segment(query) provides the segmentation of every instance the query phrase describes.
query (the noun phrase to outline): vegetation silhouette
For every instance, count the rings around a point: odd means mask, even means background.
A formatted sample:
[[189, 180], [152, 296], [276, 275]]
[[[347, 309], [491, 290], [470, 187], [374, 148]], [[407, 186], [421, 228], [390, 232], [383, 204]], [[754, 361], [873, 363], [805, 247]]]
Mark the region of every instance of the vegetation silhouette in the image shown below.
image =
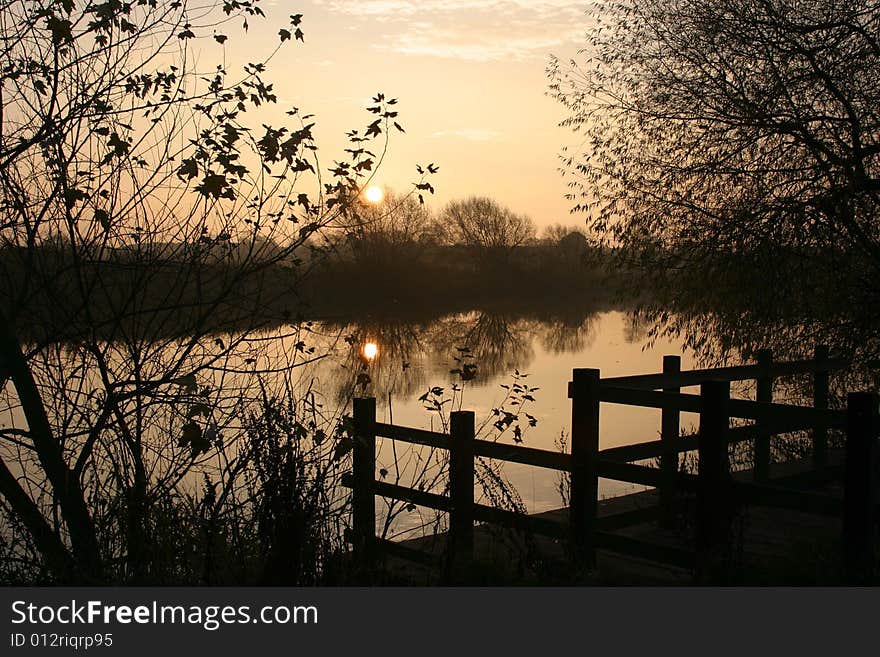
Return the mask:
[[[283, 325], [299, 276], [288, 271], [305, 263], [309, 237], [345, 222], [388, 145], [389, 131], [400, 131], [394, 99], [377, 93], [369, 107], [367, 125], [347, 133], [347, 154], [324, 177], [310, 115], [290, 107], [280, 123], [251, 124], [250, 116], [278, 100], [265, 71], [275, 51], [303, 39], [302, 15], [290, 15], [263, 59], [231, 71], [222, 61], [238, 30], [264, 17], [258, 2], [93, 3], [62, 0], [36, 4], [15, 0], [4, 5], [4, 48], [0, 54], [3, 120], [0, 138], [0, 297], [0, 379], [3, 383], [0, 437], [0, 549], [15, 581], [95, 584], [218, 581], [217, 552], [197, 566], [187, 556], [167, 552], [176, 541], [206, 549], [214, 538], [236, 539], [236, 555], [252, 574], [256, 534], [239, 532], [257, 517], [266, 529], [260, 549], [271, 562], [278, 543], [288, 547], [312, 534], [311, 518], [336, 523], [339, 508], [325, 504], [315, 516], [312, 493], [298, 485], [276, 491], [306, 516], [282, 516], [269, 488], [277, 478], [262, 456], [267, 449], [277, 456], [277, 467], [298, 477], [319, 453], [330, 452], [341, 413], [312, 404], [312, 417], [305, 417], [300, 395], [280, 373], [313, 358], [307, 325]], [[325, 542], [289, 572], [290, 578], [319, 579], [326, 564]], [[248, 440], [248, 422], [261, 413], [272, 432], [295, 426], [293, 434]], [[284, 394], [296, 409], [282, 424], [275, 411]], [[221, 61], [207, 76], [196, 51]], [[415, 191], [429, 191], [432, 166], [415, 182]], [[314, 478], [318, 490], [334, 477]], [[315, 449], [289, 441], [314, 441]]]

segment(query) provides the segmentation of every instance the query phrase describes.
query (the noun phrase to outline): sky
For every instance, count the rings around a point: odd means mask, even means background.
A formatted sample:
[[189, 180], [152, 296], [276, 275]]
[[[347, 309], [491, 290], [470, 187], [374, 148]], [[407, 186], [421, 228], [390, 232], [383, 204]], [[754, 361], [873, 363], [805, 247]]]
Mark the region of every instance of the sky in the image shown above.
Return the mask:
[[560, 173], [558, 155], [565, 144], [577, 143], [576, 136], [557, 124], [566, 116], [562, 107], [548, 95], [545, 70], [551, 53], [567, 61], [585, 45], [588, 2], [565, 0], [300, 0], [294, 4], [281, 0], [263, 0], [267, 20], [251, 27], [245, 41], [247, 48], [276, 43], [278, 27], [287, 27], [290, 13], [301, 13], [305, 43], [287, 44], [270, 63], [268, 79], [274, 81], [280, 107], [296, 106], [317, 116], [316, 136], [326, 168], [343, 155], [345, 131], [369, 123], [365, 108], [377, 91], [399, 100], [400, 120], [407, 133], [396, 135], [375, 182], [401, 192], [418, 179], [416, 164], [436, 163], [440, 172], [431, 179], [437, 193], [427, 201], [437, 210], [450, 200], [473, 195], [490, 196], [517, 212], [529, 215], [540, 228], [552, 224], [583, 225], [584, 217], [570, 214], [565, 181]]

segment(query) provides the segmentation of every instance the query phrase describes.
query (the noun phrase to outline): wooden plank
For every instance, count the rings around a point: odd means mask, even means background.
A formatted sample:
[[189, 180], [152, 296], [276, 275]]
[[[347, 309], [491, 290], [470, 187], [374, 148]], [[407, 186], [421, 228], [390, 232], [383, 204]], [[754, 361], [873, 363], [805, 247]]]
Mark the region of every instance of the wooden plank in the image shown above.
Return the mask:
[[824, 494], [771, 485], [736, 481], [731, 484], [737, 496], [745, 502], [754, 506], [778, 508], [832, 517], [841, 517], [843, 510], [843, 502], [840, 498]]
[[659, 487], [662, 480], [662, 472], [657, 468], [653, 468], [644, 466], [599, 459], [597, 464], [598, 476], [604, 478], [612, 479], [645, 486]]
[[[568, 537], [568, 529], [558, 522], [545, 518], [526, 515], [481, 504], [473, 504], [473, 516], [476, 521], [493, 523], [556, 538]], [[452, 511], [452, 501], [449, 497], [384, 482], [375, 481], [373, 489], [375, 494], [433, 509], [448, 512]], [[351, 487], [352, 479], [346, 472], [342, 477], [343, 486]]]
[[596, 369], [575, 369], [570, 387], [572, 403], [571, 438], [571, 458], [573, 467], [570, 479], [570, 527], [575, 550], [588, 568], [595, 566], [595, 541], [598, 494], [598, 466], [600, 403], [600, 371]]
[[674, 448], [676, 454], [696, 449], [696, 441], [694, 436], [677, 439], [671, 447], [665, 447], [660, 440], [650, 441], [603, 449], [599, 453], [599, 458], [606, 460], [620, 462], [632, 462], [660, 458], [666, 449]]
[[[603, 378], [601, 384], [617, 387], [625, 387], [650, 390], [665, 388], [697, 386], [709, 380], [733, 381], [755, 379], [763, 372], [759, 365], [741, 365], [709, 369], [690, 370], [677, 373], [661, 373]], [[813, 359], [778, 363], [774, 363], [771, 373], [773, 377], [789, 376], [816, 372], [818, 367], [830, 370], [844, 369], [849, 366], [848, 361], [840, 358], [834, 358], [819, 366]]]
[[[474, 451], [476, 455], [495, 459], [562, 471], [571, 471], [571, 457], [567, 454], [508, 444], [481, 440], [474, 440]], [[418, 429], [382, 423], [376, 423], [376, 432], [378, 436], [409, 443], [443, 449], [449, 449], [449, 436], [445, 434]]]
[[787, 376], [801, 374], [814, 373], [820, 371], [834, 371], [846, 369], [850, 366], [850, 362], [842, 358], [830, 358], [825, 361], [818, 363], [814, 359], [792, 362], [774, 363], [773, 376]]
[[644, 541], [623, 535], [600, 531], [596, 535], [597, 544], [601, 548], [654, 561], [658, 561], [689, 569], [695, 565], [695, 556], [692, 551], [665, 545]]
[[[811, 428], [820, 421], [831, 427], [845, 427], [846, 415], [844, 411], [818, 409], [787, 404], [767, 403], [732, 398], [729, 403], [730, 417], [759, 420], [767, 424], [768, 428], [776, 433], [784, 432], [776, 426], [785, 426], [784, 431], [793, 431]], [[683, 393], [676, 393], [608, 386], [603, 384], [600, 388], [600, 398], [602, 402], [653, 408], [671, 408], [686, 412], [699, 413], [703, 404], [698, 395]]]
[[[661, 524], [669, 529], [675, 525], [675, 514], [674, 501], [676, 476], [678, 472], [680, 463], [678, 446], [680, 446], [680, 411], [664, 406], [661, 417], [661, 444], [663, 448], [660, 457], [660, 468], [663, 475], [663, 481], [660, 490], [660, 505], [663, 511], [661, 519]], [[663, 374], [675, 375], [681, 372], [681, 358], [677, 355], [666, 355], [663, 359]], [[680, 393], [680, 388], [676, 386], [664, 387], [663, 392], [674, 393]]]
[[658, 506], [648, 506], [627, 511], [615, 513], [613, 515], [599, 516], [597, 523], [599, 529], [607, 531], [650, 522], [658, 518], [661, 510]]
[[474, 456], [475, 415], [473, 411], [453, 411], [450, 416], [450, 440], [449, 487], [452, 504], [449, 521], [449, 529], [452, 561], [458, 568], [473, 561], [474, 547], [474, 493], [475, 479]]
[[352, 526], [354, 537], [353, 547], [358, 562], [368, 567], [371, 561], [374, 543], [376, 519], [375, 498], [370, 489], [376, 473], [376, 453], [375, 420], [376, 405], [374, 398], [354, 398], [353, 403], [353, 414], [354, 430], [352, 454]]
[[376, 422], [375, 427], [376, 435], [404, 442], [443, 449], [449, 449], [449, 435], [420, 429]]
[[878, 415], [878, 395], [874, 393], [848, 393], [848, 421], [846, 441], [843, 528], [843, 541], [847, 576], [851, 583], [861, 583], [874, 569], [875, 528], [877, 479], [878, 426], [880, 422]]
[[380, 538], [376, 538], [376, 546], [388, 555], [416, 563], [424, 566], [433, 567], [441, 562], [441, 557], [427, 552], [406, 546], [403, 542], [398, 542]]
[[617, 387], [627, 387], [635, 389], [655, 390], [661, 388], [697, 386], [707, 380], [725, 380], [730, 381], [751, 379], [756, 377], [759, 372], [758, 365], [741, 365], [736, 366], [708, 369], [689, 370], [676, 373], [657, 373], [617, 377], [602, 378], [602, 383]]
[[569, 454], [520, 446], [481, 440], [474, 440], [474, 453], [479, 456], [556, 470], [570, 472], [572, 468], [572, 460]]
[[775, 433], [781, 432], [774, 428], [774, 423], [788, 424], [788, 431], [793, 431], [812, 428], [817, 422], [822, 422], [828, 427], [842, 428], [846, 426], [846, 415], [844, 411], [820, 409], [786, 404], [761, 402], [738, 399], [731, 399], [729, 403], [730, 417], [758, 420], [767, 425]]
[[734, 507], [731, 498], [729, 452], [727, 442], [729, 423], [730, 381], [707, 381], [701, 385], [701, 396], [704, 401], [699, 426], [697, 515], [696, 513], [695, 541], [699, 557], [698, 579], [702, 581], [711, 580], [721, 573], [715, 573], [716, 566], [724, 569], [727, 560], [722, 557], [729, 548], [727, 540]]
[[485, 505], [477, 504], [474, 508], [474, 516], [476, 520], [521, 530], [527, 532], [555, 538], [568, 538], [570, 534], [567, 525], [545, 518], [518, 513]]
[[[817, 365], [817, 369], [813, 376], [813, 406], [817, 409], [827, 409], [829, 398], [829, 372], [824, 365], [829, 359], [829, 349], [827, 345], [817, 345], [814, 352], [814, 359]], [[827, 463], [828, 441], [827, 428], [822, 422], [818, 422], [813, 428], [813, 460], [816, 467], [822, 467]]]
[[385, 482], [375, 481], [374, 484], [374, 492], [375, 494], [437, 510], [449, 512], [452, 508], [452, 502], [450, 498], [446, 496], [414, 489]]
[[[693, 451], [698, 449], [698, 439], [696, 435], [678, 437], [669, 447], [664, 447], [661, 441], [657, 440], [614, 447], [601, 450], [599, 454], [600, 458], [614, 461], [625, 462], [641, 461], [661, 457], [665, 449], [672, 449], [678, 453]], [[753, 439], [757, 432], [766, 430], [753, 424], [732, 428], [727, 432], [727, 444], [735, 444]], [[788, 425], [778, 425], [785, 429], [777, 433], [789, 432]]]
[[701, 406], [700, 396], [694, 394], [665, 392], [607, 385], [603, 382], [598, 389], [601, 402], [656, 408], [670, 408], [685, 412], [699, 413]]
[[[756, 434], [753, 444], [754, 474], [755, 481], [765, 481], [769, 479], [772, 459], [772, 433], [768, 431], [761, 431]], [[758, 365], [762, 372], [756, 380], [756, 402], [773, 403], [774, 376], [772, 372], [773, 368], [773, 356], [771, 350], [760, 350], [757, 355]]]

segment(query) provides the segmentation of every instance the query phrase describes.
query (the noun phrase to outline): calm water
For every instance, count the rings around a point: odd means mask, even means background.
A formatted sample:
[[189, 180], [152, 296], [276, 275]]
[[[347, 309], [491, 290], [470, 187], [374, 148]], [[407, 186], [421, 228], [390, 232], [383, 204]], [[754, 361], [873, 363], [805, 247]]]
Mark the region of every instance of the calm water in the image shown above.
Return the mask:
[[[449, 410], [474, 410], [479, 437], [514, 442], [512, 427], [500, 434], [493, 424], [500, 417], [493, 408], [519, 414], [523, 445], [559, 451], [561, 439], [569, 434], [571, 405], [566, 390], [574, 367], [600, 368], [603, 377], [661, 371], [664, 354], [681, 354], [683, 370], [697, 366], [692, 357], [682, 353], [682, 345], [664, 338], [650, 344], [644, 327], [638, 325], [629, 312], [609, 311], [572, 321], [508, 318], [475, 312], [450, 316], [420, 325], [409, 323], [376, 323], [319, 327], [316, 332], [332, 355], [304, 373], [318, 389], [334, 388], [340, 402], [352, 388], [360, 395], [377, 397], [377, 420], [418, 428], [442, 430]], [[601, 448], [657, 439], [660, 427], [660, 411], [603, 404], [600, 419]], [[515, 487], [530, 513], [562, 507], [556, 472], [515, 464], [504, 464], [503, 475]], [[386, 479], [408, 485], [432, 476], [431, 453], [380, 439], [378, 466], [387, 471]], [[442, 388], [442, 412], [429, 410], [419, 398], [432, 387]], [[524, 400], [522, 406], [510, 404], [509, 389], [515, 383], [528, 386], [533, 400]], [[605, 497], [637, 490], [630, 485], [602, 480], [599, 492]], [[366, 366], [362, 354], [364, 343], [376, 343], [379, 355]], [[466, 364], [476, 375], [468, 381], [450, 370], [462, 369]], [[404, 512], [399, 522], [406, 527], [420, 524]], [[683, 430], [697, 421], [695, 417], [683, 415]], [[530, 427], [525, 412], [534, 418], [536, 426]]]

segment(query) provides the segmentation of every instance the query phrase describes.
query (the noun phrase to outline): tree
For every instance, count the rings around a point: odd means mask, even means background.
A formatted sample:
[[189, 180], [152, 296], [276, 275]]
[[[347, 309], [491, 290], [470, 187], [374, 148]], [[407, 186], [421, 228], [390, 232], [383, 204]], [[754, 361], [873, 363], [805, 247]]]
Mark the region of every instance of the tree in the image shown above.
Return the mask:
[[534, 224], [528, 216], [517, 214], [493, 200], [485, 197], [472, 197], [467, 199], [450, 202], [443, 210], [439, 219], [439, 232], [447, 243], [463, 245], [496, 259], [506, 260], [514, 248], [524, 244], [535, 237]]
[[[276, 404], [265, 376], [320, 356], [304, 342], [308, 327], [289, 321], [297, 313], [290, 300], [299, 275], [281, 276], [281, 266], [296, 265], [299, 248], [311, 234], [344, 219], [381, 157], [372, 154], [372, 143], [385, 141], [396, 114], [393, 100], [377, 94], [366, 128], [349, 133], [350, 149], [322, 180], [310, 117], [291, 107], [284, 125], [249, 126], [248, 111], [277, 102], [272, 85], [264, 79], [268, 59], [246, 65], [237, 77], [222, 65], [207, 71], [193, 63], [212, 48], [225, 49], [233, 19], [244, 27], [263, 15], [256, 0], [225, 0], [213, 4], [58, 0], [6, 0], [0, 21], [0, 253], [2, 310], [0, 314], [0, 415], [0, 499], [8, 524], [23, 528], [25, 541], [56, 582], [151, 581], [153, 512], [203, 475], [220, 486], [210, 516], [239, 493], [239, 476], [253, 455], [235, 447], [256, 407]], [[279, 31], [279, 44], [303, 38], [300, 14]], [[323, 429], [314, 422], [306, 429], [319, 445]]]
[[581, 228], [555, 223], [544, 228], [542, 241], [550, 245], [558, 245], [565, 238], [573, 234], [579, 234], [587, 237]]
[[418, 200], [414, 194], [400, 195], [386, 189], [381, 203], [360, 202], [355, 209], [357, 219], [346, 231], [350, 248], [357, 259], [387, 266], [397, 260], [411, 265], [431, 240], [431, 231], [433, 219], [430, 209]]
[[880, 6], [868, 0], [660, 0], [656, 2], [599, 3], [585, 61], [564, 66], [557, 60], [550, 65], [551, 92], [570, 112], [564, 123], [584, 135], [578, 151], [563, 154], [576, 211], [588, 213], [588, 223], [605, 241], [646, 257], [670, 254], [676, 263], [732, 253], [792, 253], [809, 256], [849, 252], [880, 267]]

